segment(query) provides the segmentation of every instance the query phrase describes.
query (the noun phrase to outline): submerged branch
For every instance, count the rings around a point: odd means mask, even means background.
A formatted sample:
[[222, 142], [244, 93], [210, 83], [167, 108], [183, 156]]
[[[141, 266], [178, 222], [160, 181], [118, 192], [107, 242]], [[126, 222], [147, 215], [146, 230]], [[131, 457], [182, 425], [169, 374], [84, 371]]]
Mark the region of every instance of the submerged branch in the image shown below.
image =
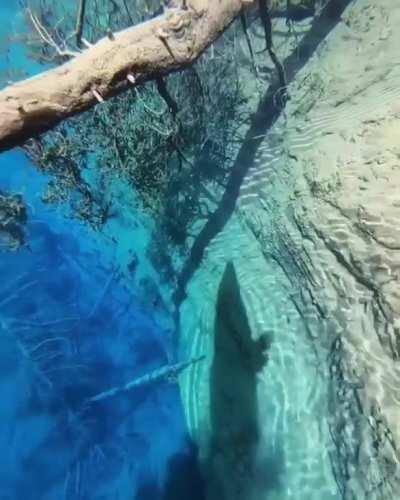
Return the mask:
[[[264, 29], [265, 34], [266, 48], [271, 59], [277, 71], [281, 89], [285, 92], [287, 85], [284, 68], [282, 64], [276, 54], [273, 48], [272, 31], [272, 26], [271, 17], [268, 5], [266, 0], [259, 0], [260, 16]], [[287, 6], [290, 7], [290, 1]]]
[[82, 37], [84, 20], [86, 5], [86, 0], [79, 0], [78, 10], [77, 17], [75, 34], [76, 36], [76, 42], [78, 47], [80, 47], [82, 43]]
[[194, 358], [187, 361], [171, 365], [167, 365], [155, 370], [152, 372], [143, 376], [132, 380], [122, 386], [118, 386], [98, 394], [90, 398], [86, 402], [87, 404], [96, 403], [115, 396], [121, 393], [130, 391], [136, 388], [156, 382], [166, 380], [175, 380], [180, 373], [193, 365], [205, 359], [205, 355], [200, 357]]
[[255, 61], [254, 52], [251, 41], [248, 31], [246, 16], [244, 12], [242, 12], [240, 16], [241, 24], [242, 28], [248, 48], [251, 59], [251, 60], [255, 74], [258, 76], [258, 71], [257, 66]]

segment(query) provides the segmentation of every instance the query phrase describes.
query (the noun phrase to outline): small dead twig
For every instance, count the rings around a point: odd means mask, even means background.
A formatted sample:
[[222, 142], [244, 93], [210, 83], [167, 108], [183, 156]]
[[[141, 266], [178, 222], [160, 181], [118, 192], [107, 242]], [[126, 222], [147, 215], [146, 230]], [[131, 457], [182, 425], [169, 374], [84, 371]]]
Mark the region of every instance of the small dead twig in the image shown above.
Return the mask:
[[84, 20], [86, 5], [86, 0], [79, 0], [79, 1], [76, 24], [75, 34], [76, 38], [76, 43], [78, 47], [81, 47], [82, 43], [82, 36], [83, 30]]
[[164, 79], [160, 77], [156, 79], [156, 83], [157, 89], [160, 95], [163, 99], [167, 105], [173, 116], [175, 119], [177, 112], [178, 114], [178, 104], [169, 92]]
[[126, 0], [123, 0], [123, 4], [128, 18], [129, 18], [130, 23], [133, 25], [134, 23], [134, 21], [127, 4]]
[[266, 49], [277, 71], [281, 89], [286, 89], [287, 87], [285, 72], [282, 64], [279, 59], [275, 53], [273, 48], [272, 33], [272, 23], [270, 14], [267, 2], [267, 0], [259, 0], [260, 13], [260, 17], [263, 25], [266, 43]]
[[240, 16], [241, 23], [242, 29], [244, 33], [248, 47], [254, 71], [256, 75], [257, 77], [258, 75], [258, 70], [255, 61], [254, 53], [250, 38], [247, 27], [247, 23], [246, 16], [244, 12], [242, 12]]
[[29, 15], [31, 21], [34, 27], [42, 41], [47, 45], [53, 48], [59, 56], [64, 57], [68, 57], [72, 58], [77, 56], [80, 52], [73, 51], [68, 49], [64, 49], [59, 46], [49, 32], [43, 25], [38, 18], [32, 11], [32, 10], [28, 8], [27, 11]]

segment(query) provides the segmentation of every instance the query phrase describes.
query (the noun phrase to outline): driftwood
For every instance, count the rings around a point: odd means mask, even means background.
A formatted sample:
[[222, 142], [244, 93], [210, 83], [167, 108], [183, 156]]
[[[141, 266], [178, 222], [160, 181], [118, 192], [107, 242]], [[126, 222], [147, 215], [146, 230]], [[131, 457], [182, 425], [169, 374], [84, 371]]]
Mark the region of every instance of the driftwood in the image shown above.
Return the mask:
[[[79, 53], [69, 61], [56, 68], [34, 77], [7, 87], [0, 92], [0, 152], [21, 144], [28, 139], [53, 127], [63, 120], [84, 111], [105, 100], [127, 89], [189, 66], [196, 60], [209, 45], [213, 43], [244, 9], [255, 4], [257, 0], [189, 0], [184, 4], [179, 0], [171, 0], [163, 15], [106, 37]], [[80, 36], [81, 30], [78, 25], [76, 35]]]

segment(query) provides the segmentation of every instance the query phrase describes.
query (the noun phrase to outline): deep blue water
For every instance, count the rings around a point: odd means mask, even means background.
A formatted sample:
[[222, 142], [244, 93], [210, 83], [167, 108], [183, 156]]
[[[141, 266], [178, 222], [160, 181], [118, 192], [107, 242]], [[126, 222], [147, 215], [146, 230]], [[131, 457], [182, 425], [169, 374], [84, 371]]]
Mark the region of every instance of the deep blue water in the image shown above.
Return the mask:
[[[173, 347], [168, 344], [170, 336], [159, 326], [168, 323], [162, 312], [143, 306], [143, 297], [120, 271], [117, 250], [110, 240], [65, 217], [61, 208], [49, 207], [41, 202], [40, 193], [46, 181], [19, 150], [0, 155], [0, 190], [22, 194], [28, 206], [27, 247], [15, 253], [0, 253], [0, 466], [0, 500], [154, 500], [203, 499], [203, 490], [196, 463], [196, 449], [188, 437], [177, 384], [165, 381], [153, 384], [88, 407], [84, 401], [98, 393], [126, 382], [167, 364]], [[22, 17], [18, 14], [18, 0], [0, 2], [0, 41], [22, 28]], [[0, 53], [0, 71], [13, 67], [33, 74], [42, 69], [27, 59], [19, 45], [12, 45], [10, 50]]]
[[13, 152], [0, 156], [0, 189], [23, 193], [29, 204], [28, 247], [15, 253], [2, 253], [0, 257], [0, 418], [2, 459], [0, 470], [0, 500], [42, 499], [127, 499], [134, 500], [181, 499], [195, 490], [201, 499], [201, 485], [196, 466], [196, 452], [187, 435], [177, 384], [162, 382], [120, 395], [85, 409], [85, 399], [104, 390], [119, 385], [168, 363], [163, 332], [148, 310], [141, 308], [134, 292], [128, 288], [112, 256], [113, 250], [108, 241], [92, 237], [89, 230], [47, 209], [39, 200], [38, 193], [42, 180], [21, 153]]
[[0, 500], [116, 500], [169, 500], [202, 498], [202, 486], [196, 466], [196, 450], [187, 435], [177, 384], [162, 382], [120, 395], [95, 405], [85, 406], [86, 399], [106, 389], [119, 385], [168, 363], [166, 336], [149, 308], [140, 306], [139, 298], [119, 270], [113, 244], [100, 236], [96, 237], [86, 228], [41, 203], [39, 194], [44, 181], [20, 151], [0, 155], [0, 190], [21, 193], [28, 204], [27, 247], [15, 253], [0, 253], [0, 447], [2, 451], [0, 470]]

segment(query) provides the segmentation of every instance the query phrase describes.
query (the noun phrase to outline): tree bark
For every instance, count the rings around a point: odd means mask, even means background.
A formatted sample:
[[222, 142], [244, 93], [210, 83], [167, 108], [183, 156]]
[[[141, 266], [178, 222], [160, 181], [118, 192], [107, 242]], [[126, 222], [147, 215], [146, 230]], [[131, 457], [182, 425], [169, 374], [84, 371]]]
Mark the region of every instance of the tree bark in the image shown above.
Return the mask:
[[104, 38], [66, 63], [37, 76], [9, 86], [0, 92], [0, 152], [20, 145], [28, 139], [52, 128], [63, 120], [84, 111], [105, 100], [129, 88], [172, 72], [183, 69], [191, 65], [209, 45], [213, 43], [242, 11], [246, 7], [253, 5], [256, 0], [188, 0], [186, 8], [182, 8], [181, 0], [172, 0], [172, 8], [167, 8], [164, 14], [151, 20]]

